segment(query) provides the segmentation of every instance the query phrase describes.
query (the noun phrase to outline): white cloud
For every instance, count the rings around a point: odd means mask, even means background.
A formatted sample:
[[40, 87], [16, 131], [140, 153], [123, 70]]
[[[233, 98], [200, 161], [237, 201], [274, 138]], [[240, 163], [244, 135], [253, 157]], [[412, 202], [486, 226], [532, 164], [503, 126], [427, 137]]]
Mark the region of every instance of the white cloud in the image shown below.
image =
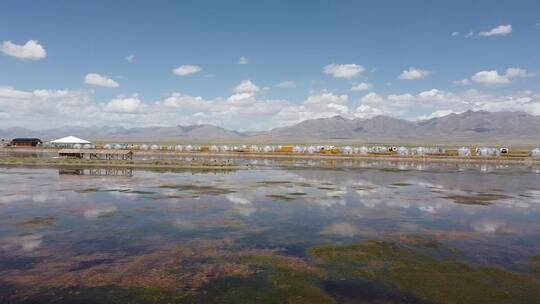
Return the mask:
[[9, 56], [15, 57], [19, 59], [28, 60], [39, 60], [45, 58], [47, 55], [46, 50], [40, 45], [38, 41], [34, 40], [29, 40], [23, 45], [18, 45], [9, 41], [5, 41], [3, 42], [1, 51], [5, 54]]
[[[61, 90], [40, 90], [26, 91], [10, 87], [0, 87], [0, 128], [19, 126], [38, 129], [58, 127], [67, 125], [76, 126], [86, 126], [105, 125], [131, 127], [188, 125], [206, 123], [213, 124], [234, 130], [263, 130], [292, 124], [308, 119], [326, 118], [338, 115], [348, 118], [367, 118], [379, 115], [385, 115], [409, 119], [420, 119], [473, 110], [502, 111], [522, 111], [535, 115], [540, 115], [540, 93], [526, 91], [509, 94], [496, 94], [471, 89], [460, 92], [447, 92], [435, 88], [419, 92], [386, 94], [370, 92], [361, 98], [352, 101], [347, 95], [327, 91], [315, 92], [305, 98], [303, 102], [267, 99], [259, 94], [261, 89], [246, 79], [238, 86], [236, 91], [229, 96], [207, 99], [175, 92], [159, 100], [142, 101], [137, 95], [116, 97], [111, 100], [103, 102], [94, 101], [94, 90], [77, 91]], [[516, 78], [531, 74], [518, 70], [508, 70], [507, 74]]]
[[474, 36], [474, 32], [472, 31], [469, 32], [464, 35], [465, 38], [469, 38], [473, 36]]
[[260, 91], [260, 88], [249, 80], [243, 80], [243, 81], [234, 88], [233, 87], [233, 92], [238, 93], [236, 94], [243, 93], [248, 93], [252, 94], [256, 93]]
[[397, 77], [401, 80], [413, 80], [422, 79], [428, 76], [431, 72], [427, 70], [419, 69], [411, 67], [407, 70], [402, 71], [402, 73]]
[[208, 104], [202, 97], [194, 97], [176, 92], [173, 93], [162, 102], [163, 105], [170, 107], [177, 107], [197, 109], [205, 109]]
[[455, 31], [451, 33], [451, 37], [452, 35], [454, 37], [459, 35], [459, 32]]
[[245, 65], [249, 63], [249, 61], [247, 57], [243, 56], [241, 56], [238, 61], [238, 64], [243, 65]]
[[296, 88], [296, 83], [293, 81], [283, 81], [285, 82], [281, 82], [275, 85], [275, 87], [280, 88]]
[[459, 85], [466, 86], [470, 84], [469, 80], [466, 78], [464, 79], [453, 81], [454, 84]]
[[363, 66], [355, 64], [330, 64], [326, 66], [325, 66], [323, 70], [324, 73], [336, 78], [346, 78], [346, 79], [355, 77], [361, 74], [365, 69]]
[[95, 73], [90, 73], [85, 76], [85, 83], [88, 84], [96, 86], [106, 87], [113, 88], [119, 87], [119, 86], [118, 82], [117, 82], [112, 79], [102, 75]]
[[419, 120], [426, 120], [430, 119], [443, 117], [453, 113], [460, 113], [450, 110], [437, 110], [428, 115], [423, 115], [418, 117]]
[[199, 73], [202, 69], [201, 67], [194, 65], [182, 65], [173, 70], [173, 73], [177, 75], [182, 76]]
[[117, 98], [113, 99], [105, 105], [105, 111], [109, 112], [118, 113], [137, 113], [142, 111], [143, 107], [139, 98], [136, 95], [131, 97], [125, 98]]
[[505, 74], [499, 74], [496, 70], [482, 71], [478, 72], [470, 78], [475, 82], [484, 85], [490, 85], [507, 84], [511, 82], [515, 78], [533, 77], [536, 74], [531, 73], [524, 69], [516, 68], [507, 68]]
[[130, 62], [130, 64], [135, 62], [135, 55], [129, 55], [125, 57], [125, 59], [129, 64]]
[[512, 25], [508, 24], [509, 25], [500, 25], [495, 27], [488, 31], [479, 33], [479, 36], [504, 36], [508, 35], [512, 33]]
[[371, 84], [363, 82], [357, 84], [352, 87], [351, 88], [352, 91], [364, 91], [369, 90], [372, 86]]

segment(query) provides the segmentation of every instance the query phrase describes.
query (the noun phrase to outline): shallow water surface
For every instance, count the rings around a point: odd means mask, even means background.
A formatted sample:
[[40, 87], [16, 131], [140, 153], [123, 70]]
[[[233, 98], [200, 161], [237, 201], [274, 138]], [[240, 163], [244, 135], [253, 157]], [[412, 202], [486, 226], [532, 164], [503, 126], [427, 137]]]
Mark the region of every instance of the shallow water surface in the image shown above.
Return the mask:
[[445, 165], [372, 163], [361, 166], [315, 166], [292, 164], [276, 166], [258, 162], [251, 169], [228, 172], [160, 172], [129, 170], [83, 169], [77, 170], [0, 168], [0, 303], [7, 303], [416, 303], [540, 303], [540, 176], [535, 168], [506, 166]]

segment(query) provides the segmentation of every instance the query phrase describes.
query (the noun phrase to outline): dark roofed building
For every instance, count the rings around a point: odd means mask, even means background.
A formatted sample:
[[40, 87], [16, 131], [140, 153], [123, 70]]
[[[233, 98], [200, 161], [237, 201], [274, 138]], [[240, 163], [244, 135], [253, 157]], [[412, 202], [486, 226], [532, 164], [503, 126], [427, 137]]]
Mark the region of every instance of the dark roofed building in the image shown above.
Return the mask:
[[40, 139], [36, 138], [15, 138], [10, 142], [10, 146], [15, 147], [34, 147], [42, 143], [42, 142]]

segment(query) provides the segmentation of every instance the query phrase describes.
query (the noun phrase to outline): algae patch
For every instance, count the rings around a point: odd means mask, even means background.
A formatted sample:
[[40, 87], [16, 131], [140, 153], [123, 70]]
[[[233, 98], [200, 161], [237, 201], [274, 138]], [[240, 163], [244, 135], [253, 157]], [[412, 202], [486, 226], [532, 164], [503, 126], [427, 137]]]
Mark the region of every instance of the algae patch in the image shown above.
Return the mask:
[[540, 283], [532, 277], [521, 273], [507, 271], [499, 268], [480, 266], [472, 266], [464, 263], [458, 262], [454, 256], [446, 257], [440, 257], [437, 253], [440, 247], [429, 243], [408, 244], [379, 241], [369, 241], [359, 244], [339, 246], [328, 245], [311, 248], [308, 252], [319, 261], [333, 279], [359, 280], [369, 280], [391, 288], [397, 288], [403, 293], [412, 295], [423, 300], [438, 303], [528, 303], [540, 301]]
[[266, 195], [266, 197], [276, 201], [293, 201], [295, 198], [290, 197], [285, 195], [273, 194], [268, 194], [270, 195]]
[[481, 194], [469, 195], [450, 195], [443, 198], [452, 199], [456, 204], [471, 205], [477, 205], [486, 206], [491, 205], [495, 201], [508, 198], [508, 196], [503, 195], [499, 194], [485, 193], [479, 193]]
[[22, 221], [18, 223], [18, 225], [25, 226], [50, 226], [55, 224], [56, 222], [56, 218], [54, 217], [32, 217], [34, 218], [27, 219]]
[[246, 277], [234, 277], [210, 282], [204, 286], [200, 292], [187, 302], [200, 303], [289, 303], [293, 304], [312, 303], [334, 303], [333, 299], [318, 287], [318, 283], [325, 277], [325, 273], [316, 267], [310, 265], [301, 259], [283, 256], [265, 255], [249, 255], [240, 258], [240, 262], [253, 270], [253, 274]]
[[162, 185], [158, 188], [167, 189], [174, 189], [179, 191], [183, 191], [190, 192], [197, 195], [224, 195], [236, 192], [229, 189], [212, 186], [201, 185], [189, 184], [180, 184], [178, 185]]

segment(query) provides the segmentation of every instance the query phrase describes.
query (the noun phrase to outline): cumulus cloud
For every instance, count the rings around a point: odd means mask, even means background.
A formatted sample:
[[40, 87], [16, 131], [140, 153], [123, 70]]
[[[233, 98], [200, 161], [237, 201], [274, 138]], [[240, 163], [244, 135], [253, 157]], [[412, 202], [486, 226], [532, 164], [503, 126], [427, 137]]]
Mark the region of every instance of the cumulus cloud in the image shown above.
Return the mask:
[[457, 112], [450, 110], [438, 110], [433, 112], [428, 115], [423, 115], [418, 118], [420, 120], [426, 120], [430, 119], [443, 117], [451, 114], [454, 113], [456, 113], [457, 114], [461, 112]]
[[335, 78], [345, 78], [347, 79], [355, 77], [361, 74], [365, 69], [363, 66], [355, 64], [329, 64], [323, 68], [323, 73], [330, 75]]
[[185, 76], [187, 75], [199, 73], [203, 69], [201, 67], [194, 65], [183, 65], [178, 67], [173, 70], [173, 73], [180, 76]]
[[372, 86], [371, 84], [363, 82], [357, 84], [352, 87], [351, 88], [352, 91], [364, 91], [369, 90]]
[[516, 68], [507, 68], [505, 74], [499, 74], [496, 70], [482, 71], [478, 72], [470, 78], [475, 82], [484, 85], [490, 85], [507, 84], [511, 82], [515, 78], [532, 77], [536, 74], [531, 73], [524, 69]]
[[474, 32], [472, 31], [469, 32], [464, 35], [465, 38], [469, 38], [474, 36]]
[[1, 51], [6, 55], [18, 58], [24, 60], [39, 60], [45, 58], [47, 55], [46, 50], [40, 45], [38, 41], [34, 40], [29, 40], [23, 45], [19, 45], [14, 43], [10, 41], [3, 41]]
[[[174, 92], [160, 100], [141, 100], [137, 95], [127, 96], [118, 96], [108, 101], [95, 101], [93, 90], [72, 91], [68, 90], [50, 90], [46, 89], [27, 91], [11, 87], [0, 87], [0, 128], [19, 126], [38, 129], [58, 127], [68, 125], [77, 126], [110, 125], [129, 127], [189, 125], [207, 123], [237, 130], [263, 130], [293, 124], [308, 119], [326, 118], [338, 115], [348, 118], [368, 118], [381, 115], [410, 119], [423, 119], [470, 110], [505, 111], [522, 111], [535, 115], [540, 115], [540, 94], [532, 91], [524, 91], [511, 94], [495, 94], [472, 89], [460, 92], [449, 92], [434, 88], [420, 92], [389, 94], [370, 92], [358, 99], [352, 101], [348, 95], [327, 91], [313, 92], [301, 102], [265, 98], [256, 85], [247, 80], [237, 85], [238, 89], [229, 96], [210, 99]], [[508, 75], [523, 75], [522, 71], [510, 71]]]
[[250, 94], [256, 93], [260, 91], [260, 88], [249, 80], [243, 80], [242, 82], [235, 87], [233, 88], [233, 92], [234, 92], [238, 94], [243, 93], [252, 93]]
[[119, 87], [119, 83], [110, 78], [101, 75], [96, 73], [90, 73], [86, 75], [84, 80], [86, 84], [97, 86], [112, 88], [114, 88]]
[[249, 63], [249, 61], [247, 57], [243, 56], [241, 56], [238, 61], [238, 64], [243, 65], [245, 65]]
[[131, 97], [125, 98], [117, 98], [113, 99], [105, 105], [105, 111], [109, 112], [118, 113], [134, 113], [141, 112], [143, 107], [139, 98], [136, 95]]
[[427, 70], [415, 68], [412, 67], [407, 70], [403, 70], [401, 74], [397, 77], [401, 80], [413, 80], [422, 79], [428, 76], [431, 72]]
[[466, 86], [470, 84], [469, 80], [466, 78], [464, 79], [453, 81], [454, 84], [459, 85]]
[[[496, 95], [476, 90], [469, 90], [459, 93], [448, 92], [436, 89], [432, 89], [415, 94], [408, 93], [383, 95], [371, 92], [360, 99], [360, 105], [357, 109], [355, 115], [362, 118], [369, 117], [382, 113], [392, 116], [413, 119], [425, 119], [429, 117], [434, 117], [446, 114], [464, 112], [468, 110], [483, 110], [495, 112], [500, 111], [522, 111], [534, 115], [540, 115], [540, 94], [527, 91], [518, 93], [511, 95]], [[427, 114], [416, 115], [420, 111], [428, 112]]]
[[285, 82], [281, 82], [275, 85], [275, 87], [280, 88], [296, 88], [296, 83], [293, 81], [283, 81]]
[[130, 64], [135, 62], [135, 55], [129, 55], [125, 57], [125, 59], [129, 64], [130, 62]]
[[512, 25], [508, 24], [509, 25], [500, 25], [495, 27], [488, 31], [482, 32], [479, 33], [479, 36], [504, 36], [508, 35], [512, 33]]
[[451, 33], [451, 37], [452, 35], [454, 37], [459, 35], [460, 33], [456, 31], [455, 31]]

